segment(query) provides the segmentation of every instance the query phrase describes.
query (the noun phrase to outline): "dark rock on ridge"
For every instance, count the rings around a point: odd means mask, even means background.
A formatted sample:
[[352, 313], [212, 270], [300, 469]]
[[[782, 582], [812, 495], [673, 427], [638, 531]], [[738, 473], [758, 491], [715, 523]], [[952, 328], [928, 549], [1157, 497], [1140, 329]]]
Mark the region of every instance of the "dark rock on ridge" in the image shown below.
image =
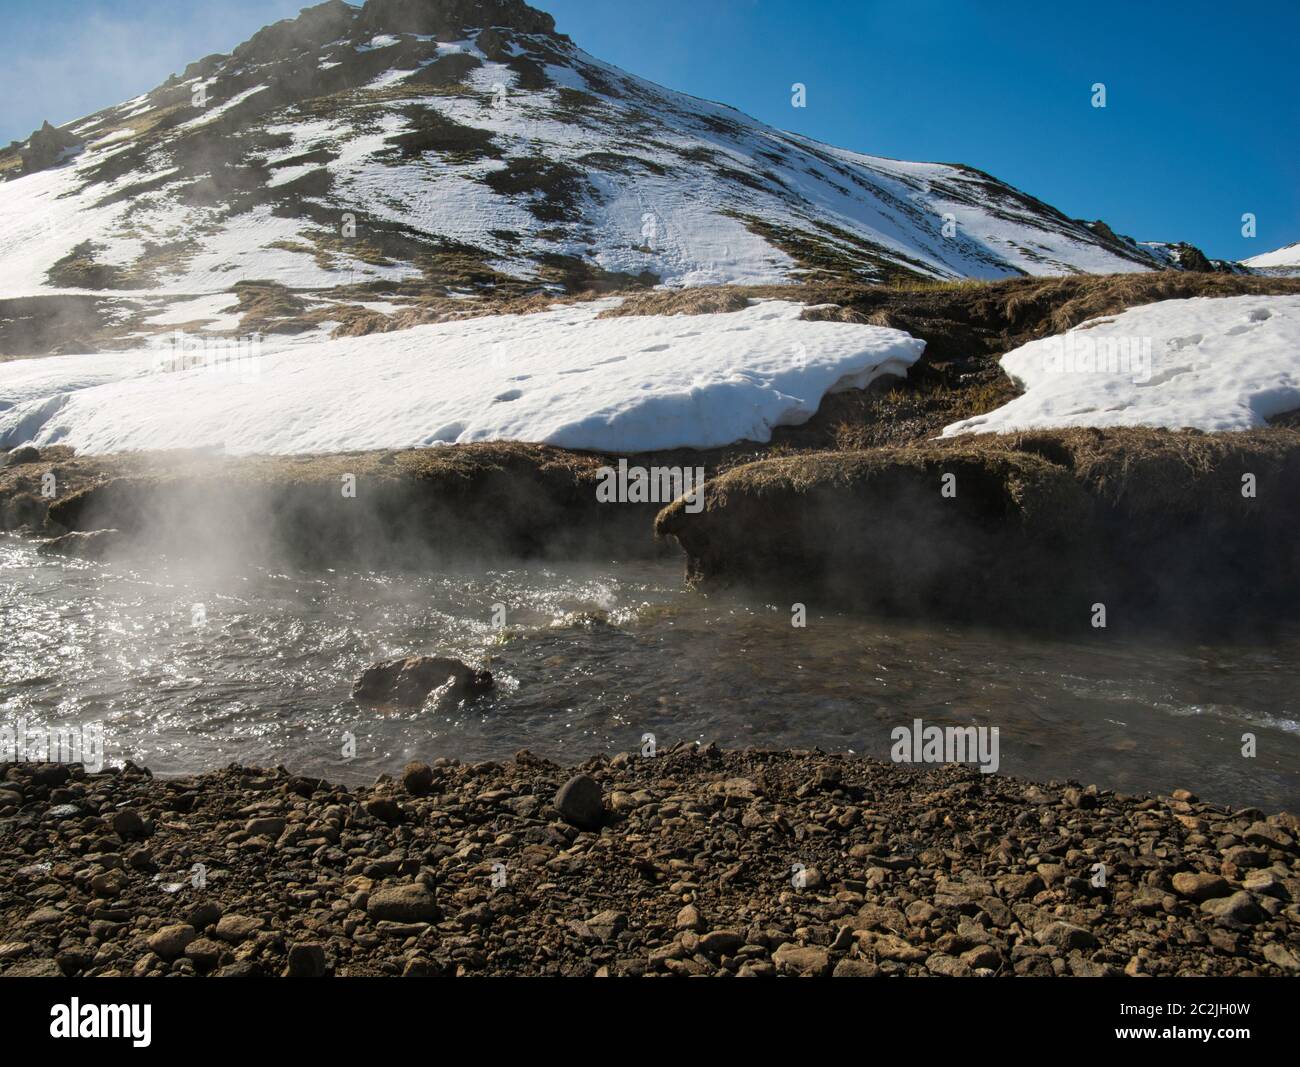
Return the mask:
[[553, 17], [518, 0], [367, 0], [357, 18], [357, 31], [361, 33], [405, 33], [461, 36], [467, 30], [495, 26], [508, 27], [522, 33], [553, 34], [555, 29]]
[[69, 132], [53, 126], [46, 119], [39, 130], [35, 131], [20, 150], [22, 165], [22, 172], [26, 174], [50, 168], [65, 160], [72, 152], [81, 147], [81, 142]]

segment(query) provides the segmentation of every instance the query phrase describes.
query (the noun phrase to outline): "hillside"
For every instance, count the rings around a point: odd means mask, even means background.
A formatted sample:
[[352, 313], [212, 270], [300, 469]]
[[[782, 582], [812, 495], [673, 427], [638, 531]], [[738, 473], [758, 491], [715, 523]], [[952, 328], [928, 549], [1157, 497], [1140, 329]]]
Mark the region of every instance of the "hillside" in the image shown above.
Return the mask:
[[319, 328], [359, 334], [448, 317], [466, 299], [640, 286], [944, 279], [1126, 272], [1189, 266], [1159, 248], [1118, 236], [1102, 223], [1083, 223], [971, 166], [889, 160], [829, 146], [764, 125], [731, 108], [671, 91], [599, 61], [556, 31], [551, 17], [516, 0], [370, 0], [359, 8], [331, 0], [258, 32], [229, 55], [207, 56], [149, 92], [0, 152], [0, 354], [25, 355], [128, 346], [175, 328], [289, 333]]
[[1256, 273], [1286, 275], [1300, 275], [1300, 241], [1253, 257], [1242, 261], [1244, 265]]

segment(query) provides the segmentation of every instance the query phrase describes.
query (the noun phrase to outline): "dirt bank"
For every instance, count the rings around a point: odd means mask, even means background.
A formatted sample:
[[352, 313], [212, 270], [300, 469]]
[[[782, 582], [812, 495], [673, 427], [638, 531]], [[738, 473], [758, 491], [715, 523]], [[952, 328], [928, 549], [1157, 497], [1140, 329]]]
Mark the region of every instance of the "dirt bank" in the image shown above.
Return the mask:
[[1059, 431], [950, 439], [894, 448], [776, 457], [735, 468], [706, 484], [703, 510], [689, 514], [679, 501], [660, 512], [655, 530], [681, 544], [688, 557], [688, 578], [696, 585], [735, 581], [771, 586], [800, 601], [819, 599], [915, 615], [1086, 628], [1094, 624], [1097, 603], [1105, 606], [1107, 627], [1176, 623], [1228, 630], [1277, 618], [1295, 618], [1300, 587], [1300, 554], [1294, 534], [1300, 515], [1300, 433], [1278, 429], [1228, 435], [1127, 429]]
[[[503, 443], [396, 452], [373, 452], [304, 457], [228, 457], [166, 454], [74, 457], [65, 449], [46, 449], [38, 461], [0, 470], [0, 510], [9, 529], [23, 527], [46, 536], [68, 530], [118, 529], [142, 550], [204, 556], [235, 554], [254, 561], [277, 555], [303, 565], [424, 563], [443, 556], [556, 556], [571, 558], [609, 551], [646, 555], [658, 551], [650, 529], [658, 504], [601, 505], [595, 493], [603, 458], [540, 446]], [[54, 474], [54, 496], [42, 497], [43, 478]]]
[[[1300, 431], [1275, 429], [1216, 435], [1138, 429], [1049, 431], [1002, 436], [982, 435], [854, 451], [791, 451], [745, 464], [731, 451], [631, 457], [632, 464], [703, 466], [708, 477], [702, 505], [600, 502], [598, 472], [618, 459], [529, 445], [501, 444], [329, 456], [229, 458], [169, 455], [80, 458], [49, 448], [36, 460], [0, 470], [0, 512], [8, 527], [48, 538], [68, 531], [118, 530], [108, 549], [304, 565], [431, 566], [450, 558], [633, 558], [685, 550], [688, 580], [699, 586], [731, 581], [767, 588], [798, 602], [819, 602], [929, 618], [1086, 628], [1104, 604], [1107, 628], [1177, 624], [1220, 634], [1295, 618], [1300, 595]], [[52, 472], [57, 490], [52, 499], [41, 496], [43, 481]]]
[[[813, 753], [733, 751], [684, 745], [650, 758], [624, 755], [567, 769], [521, 754], [511, 763], [467, 765], [444, 759], [368, 788], [349, 789], [279, 771], [233, 768], [188, 779], [159, 780], [134, 767], [95, 775], [58, 765], [4, 765], [0, 787], [0, 973], [89, 975], [650, 974], [681, 975], [1276, 975], [1300, 973], [1300, 824], [1294, 816], [1222, 809], [1183, 793], [1148, 800], [1070, 784], [1035, 785], [954, 765], [923, 769]], [[556, 796], [577, 770], [591, 778]]]

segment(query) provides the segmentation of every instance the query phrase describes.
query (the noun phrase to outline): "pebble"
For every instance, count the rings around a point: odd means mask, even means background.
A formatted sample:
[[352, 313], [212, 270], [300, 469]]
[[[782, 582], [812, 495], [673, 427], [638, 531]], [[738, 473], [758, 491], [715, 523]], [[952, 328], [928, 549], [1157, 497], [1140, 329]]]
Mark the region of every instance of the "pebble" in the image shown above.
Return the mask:
[[416, 796], [423, 796], [431, 792], [434, 780], [434, 773], [432, 769], [426, 762], [412, 761], [405, 765], [402, 778], [403, 787], [407, 793]]
[[173, 924], [163, 927], [148, 938], [147, 943], [150, 950], [164, 960], [172, 960], [182, 955], [190, 943], [196, 939], [197, 933], [193, 927], [187, 924]]
[[1063, 952], [1079, 949], [1089, 949], [1097, 946], [1097, 939], [1091, 932], [1079, 926], [1064, 922], [1053, 922], [1037, 932], [1036, 939], [1040, 944], [1054, 947]]
[[1216, 918], [1247, 924], [1252, 924], [1260, 922], [1267, 918], [1266, 914], [1249, 893], [1243, 890], [1224, 897], [1207, 900], [1201, 904], [1201, 911]]
[[599, 829], [604, 819], [603, 797], [600, 785], [588, 775], [578, 774], [569, 779], [555, 794], [554, 804], [563, 819], [570, 824], [581, 829], [592, 830]]
[[692, 905], [685, 905], [677, 914], [674, 925], [677, 930], [684, 930], [697, 931], [702, 928], [703, 923], [698, 909]]
[[285, 819], [281, 817], [263, 817], [251, 819], [245, 824], [244, 831], [249, 837], [264, 837], [275, 840], [283, 833], [287, 824]]
[[370, 894], [366, 907], [367, 914], [373, 919], [402, 923], [433, 923], [441, 919], [441, 912], [433, 894], [422, 884], [414, 883], [382, 888]]
[[224, 950], [223, 945], [209, 938], [201, 937], [190, 942], [185, 949], [185, 956], [194, 962], [195, 966], [201, 971], [206, 972], [217, 966]]
[[137, 812], [127, 809], [116, 811], [111, 817], [110, 824], [117, 835], [126, 840], [146, 837], [146, 828], [143, 820]]
[[705, 955], [716, 958], [725, 955], [731, 955], [745, 943], [745, 936], [738, 931], [726, 929], [712, 930], [698, 938], [698, 950]]
[[223, 915], [217, 923], [213, 931], [213, 936], [222, 941], [237, 944], [244, 941], [253, 936], [265, 926], [265, 920], [259, 917], [232, 913]]
[[773, 955], [773, 962], [778, 972], [790, 975], [809, 977], [820, 977], [829, 973], [831, 968], [830, 957], [826, 949], [810, 946], [800, 946], [788, 943], [779, 947]]
[[1218, 875], [1202, 872], [1179, 872], [1172, 877], [1172, 885], [1175, 892], [1184, 897], [1199, 903], [1206, 900], [1230, 895], [1232, 890], [1227, 880]]
[[295, 943], [289, 947], [285, 977], [323, 977], [327, 974], [328, 964], [324, 946], [318, 943]]

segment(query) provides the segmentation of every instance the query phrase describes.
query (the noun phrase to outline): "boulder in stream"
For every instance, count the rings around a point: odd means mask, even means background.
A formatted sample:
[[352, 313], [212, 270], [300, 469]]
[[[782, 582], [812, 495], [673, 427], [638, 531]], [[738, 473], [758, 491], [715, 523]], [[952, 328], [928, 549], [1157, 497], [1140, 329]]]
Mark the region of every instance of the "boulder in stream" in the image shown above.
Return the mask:
[[444, 698], [456, 701], [480, 695], [494, 687], [491, 672], [473, 669], [456, 658], [422, 655], [384, 661], [373, 665], [362, 672], [353, 687], [353, 698], [364, 703], [391, 704], [410, 707], [421, 706], [434, 689], [445, 689]]
[[71, 557], [97, 561], [102, 560], [116, 547], [122, 545], [125, 540], [121, 532], [115, 529], [105, 529], [89, 531], [76, 531], [42, 542], [37, 551], [43, 555]]

